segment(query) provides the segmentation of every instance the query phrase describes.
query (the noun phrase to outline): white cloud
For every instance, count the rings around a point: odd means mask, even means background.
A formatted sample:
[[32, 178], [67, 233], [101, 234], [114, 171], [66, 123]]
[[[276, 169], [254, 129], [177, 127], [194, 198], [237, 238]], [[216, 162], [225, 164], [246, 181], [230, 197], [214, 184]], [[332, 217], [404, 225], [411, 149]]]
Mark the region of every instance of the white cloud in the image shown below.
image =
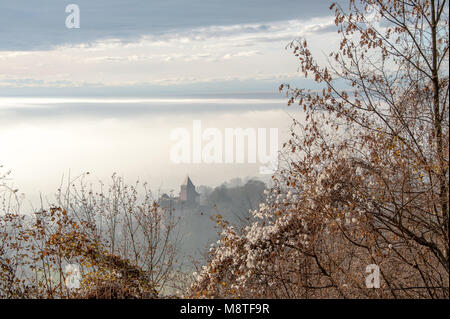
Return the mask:
[[272, 79], [284, 74], [292, 75], [297, 70], [297, 63], [292, 54], [284, 49], [288, 42], [302, 36], [309, 38], [310, 45], [319, 51], [324, 51], [336, 40], [336, 36], [327, 32], [333, 24], [332, 16], [323, 18], [313, 18], [307, 21], [292, 20], [258, 24], [244, 24], [195, 28], [181, 32], [168, 33], [157, 36], [144, 36], [133, 42], [126, 42], [116, 39], [98, 41], [94, 43], [68, 46], [61, 46], [49, 51], [0, 52], [0, 67], [2, 71], [0, 78], [0, 86], [16, 87], [57, 86], [82, 86], [86, 84], [107, 85], [165, 84], [220, 81], [234, 79]]

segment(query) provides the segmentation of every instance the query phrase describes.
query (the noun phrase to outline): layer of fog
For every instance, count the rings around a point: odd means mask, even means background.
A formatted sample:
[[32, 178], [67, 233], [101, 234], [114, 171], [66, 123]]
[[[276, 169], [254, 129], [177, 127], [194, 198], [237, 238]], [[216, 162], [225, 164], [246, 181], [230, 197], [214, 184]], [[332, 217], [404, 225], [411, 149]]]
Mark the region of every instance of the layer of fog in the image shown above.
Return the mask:
[[[52, 200], [63, 177], [67, 178], [68, 174], [73, 177], [90, 171], [88, 180], [95, 184], [100, 180], [107, 181], [113, 173], [117, 173], [131, 183], [138, 179], [149, 183], [152, 190], [168, 192], [172, 190], [177, 193], [186, 175], [190, 175], [196, 185], [217, 186], [233, 178], [255, 176], [267, 181], [269, 176], [259, 174], [260, 164], [175, 164], [170, 161], [170, 151], [175, 142], [170, 139], [170, 132], [176, 128], [185, 128], [192, 131], [193, 120], [201, 120], [203, 128], [216, 128], [224, 132], [224, 128], [270, 128], [275, 127], [279, 129], [279, 145], [288, 138], [292, 115], [298, 119], [302, 114], [278, 105], [271, 108], [251, 109], [234, 104], [220, 107], [215, 105], [192, 112], [188, 105], [184, 112], [181, 108], [175, 112], [140, 112], [125, 114], [107, 112], [95, 114], [96, 104], [88, 106], [94, 109], [91, 113], [81, 113], [71, 112], [39, 116], [33, 115], [28, 116], [12, 112], [2, 116], [0, 130], [0, 165], [12, 170], [10, 182], [24, 194], [27, 205], [39, 206], [40, 196], [47, 202]], [[133, 105], [121, 107], [133, 109]], [[87, 105], [80, 105], [81, 110]]]

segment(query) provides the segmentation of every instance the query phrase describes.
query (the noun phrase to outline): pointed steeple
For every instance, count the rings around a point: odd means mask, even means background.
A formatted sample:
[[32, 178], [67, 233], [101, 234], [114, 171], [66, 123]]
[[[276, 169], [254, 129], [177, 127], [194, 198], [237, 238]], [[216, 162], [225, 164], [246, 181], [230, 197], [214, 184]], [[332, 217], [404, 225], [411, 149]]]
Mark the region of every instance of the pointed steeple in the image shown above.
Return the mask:
[[181, 185], [180, 190], [180, 200], [182, 201], [186, 201], [190, 203], [196, 203], [200, 194], [196, 193], [195, 186], [192, 182], [189, 176], [186, 176], [186, 178], [183, 184]]
[[195, 187], [190, 178], [187, 174], [184, 182], [182, 185], [189, 186], [189, 187], [193, 186]]

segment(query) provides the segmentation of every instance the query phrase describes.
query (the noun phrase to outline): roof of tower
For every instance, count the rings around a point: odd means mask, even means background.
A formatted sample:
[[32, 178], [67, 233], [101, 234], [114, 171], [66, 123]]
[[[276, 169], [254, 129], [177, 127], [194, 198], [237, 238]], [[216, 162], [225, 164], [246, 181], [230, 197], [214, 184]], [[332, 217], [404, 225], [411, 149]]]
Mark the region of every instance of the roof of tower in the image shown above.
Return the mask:
[[196, 187], [195, 186], [192, 182], [189, 176], [186, 176], [186, 178], [184, 182], [181, 186], [181, 187], [185, 186], [187, 188], [191, 189], [194, 193], [196, 196], [200, 196], [200, 194], [196, 191]]
[[194, 185], [191, 180], [189, 176], [186, 176], [186, 178], [183, 184], [181, 185], [186, 185], [186, 186], [190, 185], [194, 186]]

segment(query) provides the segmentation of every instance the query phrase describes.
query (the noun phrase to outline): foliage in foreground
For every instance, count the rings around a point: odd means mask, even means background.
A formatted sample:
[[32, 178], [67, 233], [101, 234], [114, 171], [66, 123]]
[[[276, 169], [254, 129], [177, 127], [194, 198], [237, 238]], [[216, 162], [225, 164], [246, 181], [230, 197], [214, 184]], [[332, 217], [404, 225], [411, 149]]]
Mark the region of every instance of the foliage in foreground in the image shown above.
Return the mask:
[[[449, 298], [449, 262], [448, 153], [449, 149], [448, 4], [444, 1], [350, 0], [348, 13], [336, 5], [332, 5], [341, 37], [340, 49], [330, 55], [331, 61], [327, 68], [317, 65], [304, 39], [289, 45], [299, 60], [302, 72], [324, 86], [323, 92], [319, 93], [296, 89], [284, 84], [279, 90], [286, 90], [290, 105], [298, 104], [306, 112], [306, 121], [294, 121], [291, 139], [285, 145], [285, 165], [274, 176], [275, 185], [260, 209], [253, 212], [253, 224], [239, 231], [230, 226], [224, 228], [220, 242], [211, 248], [210, 259], [200, 272], [188, 293], [190, 297], [257, 298]], [[379, 265], [381, 284], [380, 289], [368, 289], [365, 282], [367, 265]]]
[[[176, 238], [171, 234], [175, 224], [170, 211], [163, 210], [153, 201], [150, 193], [144, 189], [143, 194], [138, 192], [138, 185], [132, 186], [124, 184], [123, 180], [113, 175], [112, 184], [105, 192], [95, 193], [81, 182], [77, 188], [72, 180], [67, 187], [59, 190], [58, 205], [38, 212], [31, 216], [15, 213], [6, 213], [0, 216], [0, 298], [157, 298], [168, 285], [172, 272], [176, 252], [175, 248]], [[71, 285], [71, 279], [79, 280], [79, 285]], [[66, 271], [76, 266], [76, 274]]]

